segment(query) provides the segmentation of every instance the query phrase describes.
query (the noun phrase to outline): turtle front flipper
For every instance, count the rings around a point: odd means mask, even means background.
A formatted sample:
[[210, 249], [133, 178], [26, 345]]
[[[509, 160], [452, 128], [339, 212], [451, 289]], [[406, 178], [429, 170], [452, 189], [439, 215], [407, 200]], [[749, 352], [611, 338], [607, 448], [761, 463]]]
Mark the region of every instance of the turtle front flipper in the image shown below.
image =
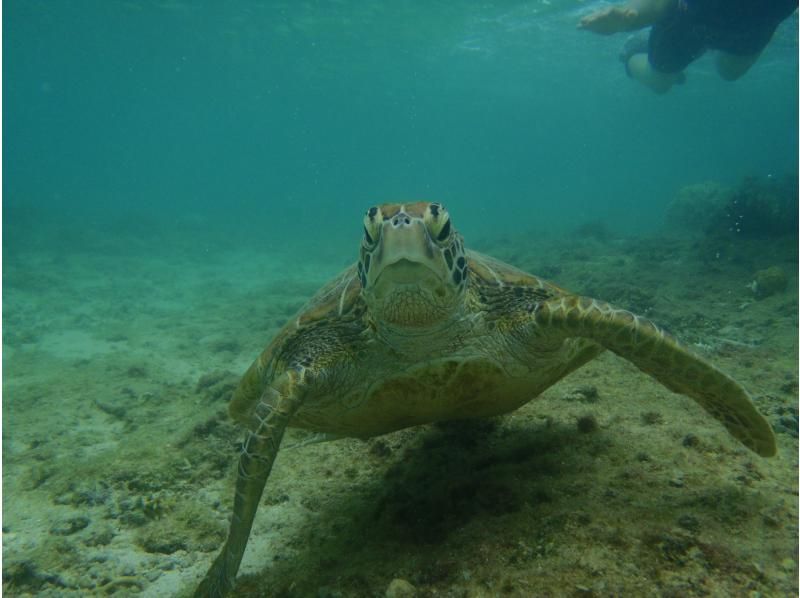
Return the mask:
[[535, 321], [543, 333], [550, 329], [564, 335], [590, 339], [629, 361], [672, 391], [683, 394], [695, 400], [709, 413], [724, 424], [730, 433], [747, 447], [762, 456], [769, 457], [777, 453], [774, 434], [767, 420], [757, 411], [748, 394], [737, 382], [679, 344], [676, 339], [648, 320], [625, 310], [617, 309], [603, 302], [584, 297], [564, 296], [543, 301], [534, 310]]
[[232, 518], [227, 539], [222, 549], [195, 592], [195, 598], [216, 598], [226, 596], [232, 588], [247, 544], [254, 519], [266, 482], [277, 454], [287, 424], [299, 406], [298, 383], [302, 378], [302, 371], [290, 370], [280, 377], [277, 384], [266, 387], [252, 415], [252, 424], [246, 435], [239, 461]]

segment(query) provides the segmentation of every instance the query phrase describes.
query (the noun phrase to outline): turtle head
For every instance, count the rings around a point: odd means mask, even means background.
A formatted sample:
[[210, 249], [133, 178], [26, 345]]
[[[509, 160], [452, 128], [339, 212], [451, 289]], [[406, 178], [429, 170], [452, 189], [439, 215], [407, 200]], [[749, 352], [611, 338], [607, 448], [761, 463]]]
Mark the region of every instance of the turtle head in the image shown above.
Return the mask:
[[364, 216], [364, 231], [357, 268], [364, 298], [372, 315], [377, 322], [400, 328], [423, 329], [445, 323], [461, 309], [468, 276], [463, 241], [453, 226], [447, 211], [440, 203], [417, 202], [408, 204], [387, 204], [371, 207]]

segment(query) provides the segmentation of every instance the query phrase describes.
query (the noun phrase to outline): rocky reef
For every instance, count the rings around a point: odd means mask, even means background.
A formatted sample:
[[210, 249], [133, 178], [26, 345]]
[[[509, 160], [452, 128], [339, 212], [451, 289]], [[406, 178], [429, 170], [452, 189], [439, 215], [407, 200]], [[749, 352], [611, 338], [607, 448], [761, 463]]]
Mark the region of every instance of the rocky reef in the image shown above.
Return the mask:
[[789, 281], [788, 276], [784, 270], [778, 266], [770, 266], [770, 267], [759, 271], [755, 273], [753, 281], [751, 282], [750, 287], [756, 297], [762, 299], [778, 293], [786, 291]]
[[731, 188], [716, 182], [710, 181], [684, 186], [677, 194], [666, 210], [666, 222], [671, 229], [691, 233], [700, 233], [708, 237], [731, 237], [760, 238], [797, 235], [798, 219], [798, 180], [796, 175], [786, 176], [746, 177], [736, 186]]
[[695, 234], [701, 234], [712, 228], [714, 222], [721, 217], [732, 193], [731, 189], [712, 180], [688, 185], [681, 188], [667, 207], [665, 215], [665, 221], [671, 232], [677, 232]]

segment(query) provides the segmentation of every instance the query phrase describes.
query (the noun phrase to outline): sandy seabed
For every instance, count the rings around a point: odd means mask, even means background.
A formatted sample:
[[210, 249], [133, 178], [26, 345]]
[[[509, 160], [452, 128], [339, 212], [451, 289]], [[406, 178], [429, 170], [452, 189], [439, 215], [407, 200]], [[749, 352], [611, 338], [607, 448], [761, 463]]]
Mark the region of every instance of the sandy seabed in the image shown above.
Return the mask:
[[[747, 451], [689, 399], [673, 394], [616, 356], [606, 353], [511, 415], [500, 418], [418, 427], [367, 441], [343, 440], [282, 451], [269, 481], [240, 574], [236, 596], [383, 596], [394, 578], [405, 579], [420, 596], [797, 596], [797, 482], [797, 240], [743, 241], [716, 248], [703, 241], [665, 237], [623, 239], [600, 235], [581, 239], [482, 239], [472, 246], [582, 294], [602, 299], [652, 318], [746, 386], [777, 431], [778, 457], [765, 460]], [[217, 553], [228, 527], [241, 431], [227, 419], [226, 404], [241, 374], [276, 332], [322, 284], [356, 256], [319, 252], [306, 259], [288, 251], [229, 249], [209, 251], [187, 244], [158, 251], [116, 238], [99, 251], [30, 247], [3, 255], [3, 589], [6, 596], [189, 595]], [[789, 274], [789, 289], [761, 299], [749, 287], [755, 271], [776, 265]], [[303, 441], [303, 433], [290, 430], [284, 444]]]

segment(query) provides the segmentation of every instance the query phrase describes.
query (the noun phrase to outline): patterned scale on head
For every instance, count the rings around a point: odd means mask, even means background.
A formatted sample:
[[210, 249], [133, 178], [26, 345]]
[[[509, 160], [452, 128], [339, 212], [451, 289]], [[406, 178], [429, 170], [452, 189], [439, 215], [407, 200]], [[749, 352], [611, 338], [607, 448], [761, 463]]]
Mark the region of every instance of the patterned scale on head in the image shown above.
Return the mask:
[[384, 325], [404, 327], [428, 327], [438, 322], [444, 322], [461, 309], [468, 275], [466, 257], [462, 238], [452, 225], [447, 210], [439, 203], [418, 202], [407, 204], [386, 204], [368, 209], [364, 218], [364, 231], [357, 268], [363, 295], [373, 317]]

